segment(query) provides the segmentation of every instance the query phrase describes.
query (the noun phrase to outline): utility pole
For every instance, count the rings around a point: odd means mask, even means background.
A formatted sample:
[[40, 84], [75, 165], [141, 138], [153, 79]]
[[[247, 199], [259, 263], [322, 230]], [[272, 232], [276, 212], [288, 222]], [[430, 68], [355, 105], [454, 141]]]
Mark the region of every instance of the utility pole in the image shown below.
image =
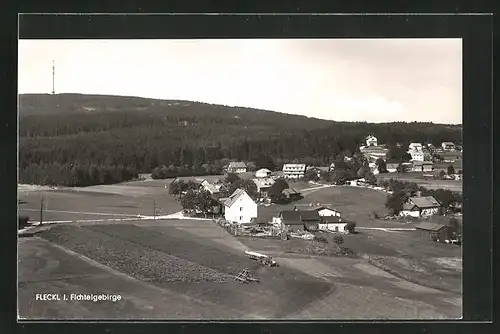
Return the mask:
[[55, 64], [53, 59], [52, 70], [52, 94], [55, 94]]
[[42, 195], [40, 206], [40, 225], [42, 225], [43, 221], [43, 205], [44, 199]]
[[153, 200], [154, 215], [154, 220], [156, 220], [156, 207], [155, 200]]

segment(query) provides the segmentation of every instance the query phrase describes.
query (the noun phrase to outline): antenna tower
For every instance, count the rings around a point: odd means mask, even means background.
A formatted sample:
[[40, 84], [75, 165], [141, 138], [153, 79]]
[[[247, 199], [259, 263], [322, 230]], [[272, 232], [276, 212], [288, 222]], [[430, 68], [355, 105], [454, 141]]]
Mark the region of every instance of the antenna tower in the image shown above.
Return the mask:
[[53, 60], [52, 71], [52, 94], [55, 94], [55, 65]]

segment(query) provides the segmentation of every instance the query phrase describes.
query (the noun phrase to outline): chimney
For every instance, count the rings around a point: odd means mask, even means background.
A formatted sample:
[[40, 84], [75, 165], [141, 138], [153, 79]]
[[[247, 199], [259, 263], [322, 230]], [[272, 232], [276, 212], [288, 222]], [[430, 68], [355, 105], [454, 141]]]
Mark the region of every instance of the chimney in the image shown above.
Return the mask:
[[421, 192], [419, 189], [416, 193], [417, 198], [418, 197], [421, 197]]

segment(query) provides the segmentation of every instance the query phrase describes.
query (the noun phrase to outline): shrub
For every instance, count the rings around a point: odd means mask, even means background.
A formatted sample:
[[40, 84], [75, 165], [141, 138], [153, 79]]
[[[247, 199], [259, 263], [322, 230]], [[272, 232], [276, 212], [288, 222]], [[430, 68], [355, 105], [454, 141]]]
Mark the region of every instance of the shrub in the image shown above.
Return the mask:
[[339, 246], [343, 244], [344, 240], [343, 236], [339, 234], [336, 234], [333, 239], [335, 243], [335, 244], [339, 245]]
[[328, 242], [328, 241], [324, 236], [318, 235], [320, 236], [316, 235], [314, 238], [315, 241], [327, 244]]
[[345, 225], [344, 229], [350, 233], [354, 233], [356, 225], [357, 224], [353, 222], [349, 222]]

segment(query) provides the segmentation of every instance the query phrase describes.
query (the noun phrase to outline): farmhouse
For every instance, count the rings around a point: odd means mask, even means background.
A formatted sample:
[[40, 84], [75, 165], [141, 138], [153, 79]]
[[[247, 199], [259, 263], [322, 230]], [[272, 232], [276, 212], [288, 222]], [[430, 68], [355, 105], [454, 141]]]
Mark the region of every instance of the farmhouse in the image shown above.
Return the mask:
[[260, 169], [255, 172], [255, 177], [258, 178], [266, 178], [271, 176], [271, 171], [269, 169], [263, 168], [264, 169]]
[[318, 212], [319, 216], [324, 217], [328, 217], [333, 216], [340, 217], [341, 215], [341, 213], [337, 210], [329, 206], [323, 205], [322, 205], [315, 208], [313, 209]]
[[444, 240], [446, 238], [447, 226], [443, 224], [440, 224], [428, 222], [423, 222], [415, 226], [415, 230], [418, 231], [421, 235], [426, 236], [433, 240], [438, 241]]
[[423, 147], [421, 143], [410, 143], [408, 149], [410, 151], [422, 151], [423, 149]]
[[288, 200], [297, 200], [301, 198], [302, 196], [302, 194], [298, 191], [292, 188], [288, 188], [283, 190], [283, 193]]
[[289, 210], [287, 211], [283, 211], [280, 213], [278, 221], [281, 223], [283, 229], [288, 232], [301, 232], [305, 230], [304, 225], [304, 224], [301, 219], [301, 211]]
[[458, 151], [442, 151], [438, 153], [436, 153], [436, 157], [438, 161], [439, 160], [443, 162], [449, 162], [451, 163], [460, 160], [462, 160], [462, 152]]
[[317, 211], [311, 210], [309, 211], [299, 211], [301, 216], [301, 219], [304, 225], [305, 230], [310, 231], [317, 231], [319, 227], [319, 223], [321, 219]]
[[283, 169], [283, 171], [285, 178], [301, 178], [304, 176], [306, 169], [306, 165], [304, 164], [284, 164]]
[[452, 142], [442, 142], [441, 146], [443, 150], [455, 150], [455, 144]]
[[416, 172], [431, 172], [433, 169], [433, 162], [429, 161], [413, 161], [413, 171]]
[[316, 231], [319, 229], [319, 225], [321, 218], [316, 211], [307, 211], [291, 210], [281, 211], [278, 218], [273, 218], [273, 224], [280, 224], [282, 228], [288, 232], [312, 231]]
[[376, 146], [378, 145], [378, 141], [376, 137], [372, 135], [370, 135], [365, 138], [366, 144], [366, 146]]
[[267, 192], [271, 186], [275, 183], [274, 179], [270, 178], [254, 178], [253, 181], [257, 187], [257, 190], [261, 195], [266, 196], [267, 196]]
[[324, 216], [326, 217], [321, 217], [321, 220], [319, 224], [319, 229], [322, 230], [326, 230], [338, 232], [345, 232], [345, 227], [347, 223], [348, 222], [341, 221], [343, 220], [339, 217], [335, 216]]
[[241, 189], [237, 189], [230, 197], [224, 200], [224, 216], [226, 221], [241, 224], [246, 224], [251, 223], [253, 219], [257, 218], [257, 214], [258, 208], [256, 203], [252, 199], [245, 191]]
[[407, 202], [403, 204], [403, 209], [400, 213], [401, 216], [406, 216], [417, 217], [428, 216], [433, 215], [438, 213], [441, 205], [435, 198], [431, 196], [425, 197], [410, 197]]
[[228, 173], [244, 173], [247, 171], [247, 167], [245, 163], [243, 162], [230, 162], [228, 167], [227, 170]]
[[205, 180], [203, 180], [200, 185], [200, 188], [209, 192], [210, 194], [215, 195], [226, 189], [226, 187], [221, 183], [210, 183], [209, 181]]

